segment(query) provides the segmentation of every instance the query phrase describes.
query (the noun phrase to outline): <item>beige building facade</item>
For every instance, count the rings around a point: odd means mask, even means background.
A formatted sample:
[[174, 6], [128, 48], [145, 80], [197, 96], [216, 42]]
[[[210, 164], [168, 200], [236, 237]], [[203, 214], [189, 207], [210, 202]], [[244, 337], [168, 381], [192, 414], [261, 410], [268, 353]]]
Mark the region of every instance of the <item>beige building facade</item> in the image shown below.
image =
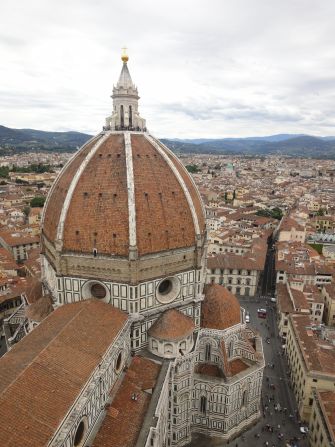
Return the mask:
[[288, 328], [287, 335], [286, 350], [290, 371], [290, 376], [298, 406], [298, 409], [301, 420], [308, 422], [310, 419], [314, 399], [313, 394], [314, 389], [325, 391], [333, 391], [335, 380], [334, 362], [335, 364], [335, 353], [333, 345], [323, 340], [318, 340], [315, 333], [312, 328], [309, 316], [303, 315], [290, 315], [288, 319]]
[[313, 394], [313, 401], [312, 412], [309, 424], [309, 438], [311, 447], [329, 447], [335, 445], [335, 391], [319, 391], [315, 390]]

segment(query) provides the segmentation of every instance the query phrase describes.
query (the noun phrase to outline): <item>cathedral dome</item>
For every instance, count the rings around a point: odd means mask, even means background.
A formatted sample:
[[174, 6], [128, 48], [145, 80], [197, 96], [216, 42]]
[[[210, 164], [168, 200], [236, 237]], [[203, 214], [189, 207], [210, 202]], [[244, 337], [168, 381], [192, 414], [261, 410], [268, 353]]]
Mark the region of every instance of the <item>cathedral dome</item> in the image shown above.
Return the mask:
[[192, 318], [189, 317], [176, 309], [170, 309], [161, 314], [160, 316], [150, 328], [148, 331], [148, 348], [151, 353], [163, 358], [174, 358], [188, 353], [192, 350], [194, 342], [193, 337], [193, 333], [195, 329], [195, 324]]
[[103, 131], [89, 140], [66, 164], [54, 182], [46, 201], [42, 218], [42, 267], [44, 282], [56, 301], [62, 303], [92, 298], [100, 299], [133, 313], [156, 306], [167, 305], [176, 300], [184, 300], [195, 291], [199, 296], [202, 292], [200, 284], [195, 288], [195, 283], [201, 281], [204, 269], [206, 241], [206, 230], [204, 209], [199, 192], [192, 178], [177, 156], [147, 131], [146, 121], [140, 114], [138, 108], [139, 95], [130, 75], [127, 55], [122, 57], [122, 67], [118, 82], [112, 89], [113, 106], [111, 114], [106, 118]]
[[205, 287], [205, 298], [202, 304], [201, 317], [201, 326], [205, 328], [223, 330], [235, 325], [241, 323], [241, 312], [240, 305], [236, 297], [223, 286], [215, 284], [210, 284]]
[[163, 313], [158, 319], [151, 327], [148, 332], [149, 335], [157, 339], [168, 341], [176, 341], [187, 337], [192, 334], [195, 328], [195, 325], [192, 319], [175, 309], [170, 309]]
[[165, 251], [195, 246], [205, 232], [205, 221], [200, 197], [196, 187], [187, 171], [175, 155], [160, 142], [147, 133], [106, 130], [93, 138], [80, 149], [64, 168], [56, 180], [47, 199], [43, 220], [43, 237], [60, 252], [92, 254], [96, 255], [130, 257], [130, 252], [135, 251], [138, 257]]

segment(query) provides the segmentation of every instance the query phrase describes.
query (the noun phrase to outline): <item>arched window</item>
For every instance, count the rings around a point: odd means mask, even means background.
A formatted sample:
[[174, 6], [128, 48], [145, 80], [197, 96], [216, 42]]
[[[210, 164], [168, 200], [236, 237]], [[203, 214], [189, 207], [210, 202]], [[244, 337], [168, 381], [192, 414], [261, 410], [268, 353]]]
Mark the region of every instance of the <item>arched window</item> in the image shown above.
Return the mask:
[[173, 352], [173, 348], [172, 344], [168, 343], [167, 342], [164, 346], [164, 353], [167, 354], [172, 354]]
[[211, 344], [209, 343], [207, 343], [205, 349], [205, 359], [206, 361], [210, 361], [211, 357]]
[[124, 127], [124, 108], [122, 104], [120, 107], [120, 115], [121, 129], [125, 128]]
[[229, 344], [229, 348], [228, 353], [229, 351], [229, 357], [232, 357], [233, 356], [234, 348], [233, 340], [231, 340], [231, 342]]
[[200, 400], [200, 412], [204, 414], [206, 413], [207, 405], [207, 398], [204, 396], [202, 396]]
[[129, 127], [131, 128], [133, 127], [132, 120], [132, 107], [133, 106], [129, 105]]
[[154, 351], [158, 351], [158, 345], [157, 341], [153, 339], [152, 342], [152, 350]]
[[87, 419], [85, 418], [83, 418], [77, 427], [74, 437], [73, 442], [73, 446], [76, 447], [82, 447], [87, 430]]
[[245, 406], [247, 403], [247, 392], [246, 389], [243, 393], [242, 398], [242, 406]]

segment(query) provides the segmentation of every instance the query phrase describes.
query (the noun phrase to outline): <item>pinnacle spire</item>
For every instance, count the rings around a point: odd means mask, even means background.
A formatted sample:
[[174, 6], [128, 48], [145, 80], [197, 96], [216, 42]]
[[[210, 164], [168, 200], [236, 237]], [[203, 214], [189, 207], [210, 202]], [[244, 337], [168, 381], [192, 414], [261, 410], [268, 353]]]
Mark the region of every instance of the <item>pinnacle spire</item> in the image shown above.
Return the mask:
[[136, 87], [133, 84], [130, 74], [127, 64], [127, 62], [123, 62], [123, 66], [120, 75], [117, 85], [118, 88], [122, 88], [127, 89]]

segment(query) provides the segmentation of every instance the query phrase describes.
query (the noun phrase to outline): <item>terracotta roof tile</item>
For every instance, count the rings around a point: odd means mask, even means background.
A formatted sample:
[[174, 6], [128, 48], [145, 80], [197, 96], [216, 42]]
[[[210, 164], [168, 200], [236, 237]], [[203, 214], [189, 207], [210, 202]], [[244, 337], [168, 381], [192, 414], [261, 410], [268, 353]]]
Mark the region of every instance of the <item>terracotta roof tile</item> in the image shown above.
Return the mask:
[[196, 187], [193, 182], [191, 178], [183, 164], [179, 162], [179, 161], [166, 147], [161, 144], [161, 147], [172, 161], [183, 179], [192, 198], [193, 203], [195, 208], [199, 223], [201, 234], [205, 231], [206, 224], [201, 201], [197, 192]]
[[239, 359], [234, 359], [229, 362], [229, 370], [232, 376], [236, 375], [245, 370], [249, 367], [243, 360]]
[[201, 326], [205, 328], [224, 330], [241, 322], [241, 314], [239, 302], [236, 297], [225, 288], [223, 286], [215, 284], [205, 285], [205, 298], [202, 304], [201, 313]]
[[132, 135], [133, 164], [134, 168], [136, 212], [136, 225], [138, 249], [140, 255], [195, 245], [195, 231], [191, 212], [185, 195], [174, 173], [167, 163], [152, 145], [141, 135]]
[[129, 252], [128, 197], [127, 187], [126, 160], [123, 135], [116, 134], [110, 136], [99, 148], [86, 167], [77, 184], [70, 203], [64, 227], [64, 251], [91, 253], [95, 247], [99, 253], [127, 256]]
[[45, 235], [50, 241], [54, 241], [56, 237], [57, 228], [62, 209], [69, 185], [80, 165], [83, 161], [88, 153], [94, 145], [99, 137], [98, 135], [93, 141], [84, 145], [78, 153], [76, 153], [69, 163], [63, 170], [60, 176], [57, 178], [51, 193], [50, 199], [46, 205], [44, 217], [43, 231]]
[[162, 340], [171, 340], [171, 341], [180, 339], [185, 338], [193, 332], [195, 328], [194, 322], [191, 318], [187, 316], [175, 309], [171, 309], [164, 312], [149, 329], [148, 334], [153, 337], [158, 338]]
[[0, 443], [2, 447], [11, 447], [15, 445], [23, 445], [27, 447], [41, 447], [46, 445], [78, 395], [94, 369], [127, 320], [127, 316], [122, 312], [105, 303], [97, 301], [83, 301], [60, 307], [53, 312], [36, 328], [0, 359], [0, 416], [1, 420]]
[[223, 377], [222, 371], [220, 370], [218, 366], [211, 364], [198, 364], [197, 366], [196, 364], [195, 372], [199, 374], [204, 375], [221, 378], [222, 377]]
[[[92, 447], [131, 447], [135, 446], [151, 399], [151, 394], [144, 391], [154, 387], [162, 365], [141, 357], [135, 356], [111, 405], [107, 410], [105, 418], [95, 439]], [[137, 401], [131, 398], [136, 393]]]

